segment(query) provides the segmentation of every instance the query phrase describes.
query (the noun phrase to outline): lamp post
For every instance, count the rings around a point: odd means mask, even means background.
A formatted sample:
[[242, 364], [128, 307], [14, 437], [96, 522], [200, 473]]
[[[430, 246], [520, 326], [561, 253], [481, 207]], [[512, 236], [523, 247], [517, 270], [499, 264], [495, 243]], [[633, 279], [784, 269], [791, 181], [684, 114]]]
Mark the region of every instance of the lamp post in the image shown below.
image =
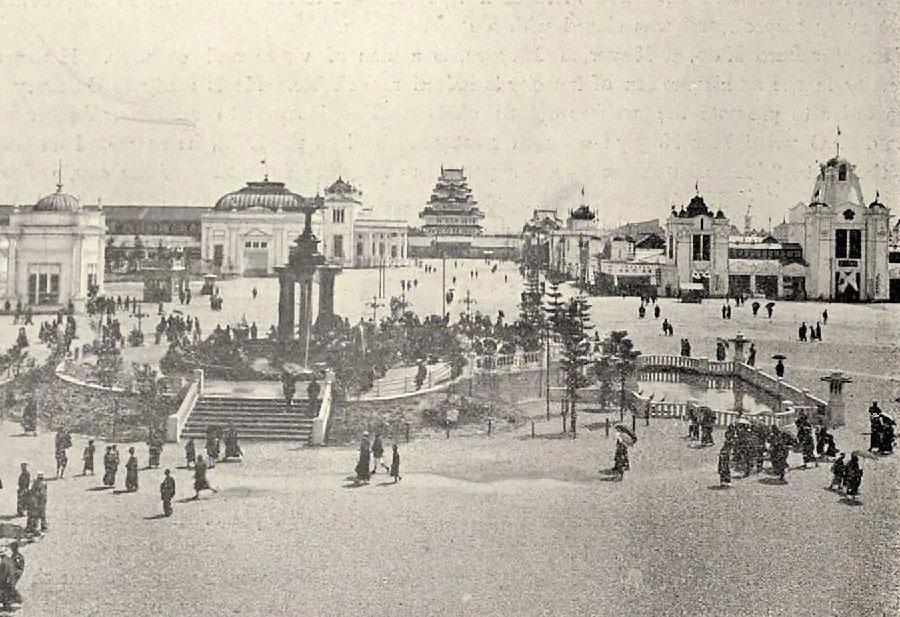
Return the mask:
[[373, 296], [372, 301], [366, 304], [373, 309], [373, 314], [372, 321], [374, 325], [376, 323], [377, 315], [377, 309], [384, 305], [378, 302], [378, 296]]
[[442, 292], [441, 296], [442, 300], [442, 320], [446, 319], [447, 315], [446, 302], [446, 256], [444, 251], [442, 249], [441, 253], [442, 265]]

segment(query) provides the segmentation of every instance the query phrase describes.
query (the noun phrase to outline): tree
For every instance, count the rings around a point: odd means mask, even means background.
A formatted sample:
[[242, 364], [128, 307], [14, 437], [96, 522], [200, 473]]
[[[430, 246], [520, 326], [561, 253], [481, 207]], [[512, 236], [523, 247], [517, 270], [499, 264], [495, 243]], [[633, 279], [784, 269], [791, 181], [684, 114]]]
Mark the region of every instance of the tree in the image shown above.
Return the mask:
[[[562, 345], [562, 355], [560, 366], [565, 378], [566, 396], [569, 403], [570, 426], [573, 437], [577, 435], [577, 419], [576, 405], [578, 394], [578, 389], [588, 384], [584, 369], [590, 362], [591, 347], [588, 332], [592, 327], [588, 313], [589, 305], [582, 297], [574, 297], [564, 304], [555, 321], [555, 331], [560, 337]], [[565, 412], [562, 420], [565, 424]]]
[[632, 379], [637, 370], [637, 362], [640, 352], [634, 349], [633, 343], [628, 337], [627, 331], [612, 331], [602, 343], [603, 355], [594, 365], [594, 371], [602, 383], [611, 383], [614, 379], [620, 386], [620, 419], [624, 417], [625, 401], [625, 385], [628, 380]]
[[526, 289], [521, 293], [520, 314], [515, 326], [517, 342], [524, 351], [535, 351], [540, 349], [545, 332], [545, 317], [542, 305], [542, 295], [540, 287], [539, 274], [538, 269], [528, 269], [526, 279]]

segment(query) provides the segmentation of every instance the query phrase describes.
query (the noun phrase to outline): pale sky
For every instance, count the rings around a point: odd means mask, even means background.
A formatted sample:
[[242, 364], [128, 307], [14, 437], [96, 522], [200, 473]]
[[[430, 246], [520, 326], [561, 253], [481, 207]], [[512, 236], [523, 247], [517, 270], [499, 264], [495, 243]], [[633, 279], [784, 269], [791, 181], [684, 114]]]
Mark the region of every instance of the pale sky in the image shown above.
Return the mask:
[[0, 203], [32, 203], [55, 188], [57, 159], [62, 158], [65, 189], [88, 203], [214, 203], [219, 196], [263, 175], [260, 160], [266, 158], [269, 176], [308, 196], [340, 174], [361, 187], [376, 212], [416, 221], [442, 165], [465, 167], [490, 230], [518, 230], [535, 207], [557, 206], [562, 214], [579, 203], [582, 184], [605, 225], [665, 216], [670, 205], [688, 202], [697, 180], [709, 206], [723, 209], [738, 226], [749, 203], [757, 225], [780, 221], [787, 208], [811, 196], [817, 165], [835, 154], [836, 125], [841, 127], [841, 153], [856, 164], [867, 202], [879, 189], [883, 203], [900, 210], [898, 87], [900, 80], [900, 10], [895, 2], [817, 0], [704, 2], [641, 0], [633, 2], [526, 1], [204, 2], [76, 2], [3, 0], [0, 15]]

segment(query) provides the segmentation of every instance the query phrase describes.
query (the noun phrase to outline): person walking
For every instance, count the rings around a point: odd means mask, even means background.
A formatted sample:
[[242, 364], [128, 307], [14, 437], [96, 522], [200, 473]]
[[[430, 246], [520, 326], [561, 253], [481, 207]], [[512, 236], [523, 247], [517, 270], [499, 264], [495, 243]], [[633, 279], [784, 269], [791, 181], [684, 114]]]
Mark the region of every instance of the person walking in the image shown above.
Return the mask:
[[31, 504], [33, 508], [32, 523], [32, 531], [36, 531], [37, 524], [40, 523], [40, 533], [45, 533], [49, 528], [47, 521], [46, 511], [48, 498], [47, 486], [45, 482], [43, 472], [38, 472], [31, 488]]
[[186, 468], [190, 469], [196, 458], [196, 446], [193, 438], [190, 438], [185, 446]]
[[371, 446], [372, 468], [372, 474], [375, 474], [380, 464], [384, 453], [384, 450], [380, 434], [376, 433]]
[[400, 474], [400, 456], [397, 444], [392, 444], [392, 459], [390, 469], [390, 474], [394, 479], [395, 483], [403, 479]]
[[358, 462], [356, 467], [357, 481], [360, 482], [369, 482], [371, 470], [370, 461], [370, 448], [368, 438], [368, 432], [364, 432], [360, 444]]
[[103, 485], [109, 487], [114, 486], [115, 480], [115, 461], [113, 451], [113, 446], [108, 445], [104, 454], [103, 461], [104, 468]]
[[25, 516], [27, 512], [27, 499], [31, 484], [31, 477], [27, 463], [23, 462], [20, 467], [20, 474], [18, 478], [17, 489], [17, 517]]
[[165, 517], [170, 517], [173, 511], [172, 506], [172, 500], [174, 497], [176, 490], [176, 486], [175, 481], [171, 474], [170, 470], [166, 469], [164, 472], [164, 478], [160, 486], [160, 495], [163, 506], [163, 512]]
[[718, 463], [718, 472], [720, 479], [720, 487], [725, 487], [730, 486], [731, 480], [731, 451], [730, 447], [726, 445], [721, 448]]
[[627, 448], [620, 437], [617, 435], [614, 457], [613, 474], [616, 481], [621, 481], [624, 477], [624, 472], [630, 468], [628, 457]]
[[86, 476], [89, 472], [93, 477], [94, 473], [94, 467], [95, 447], [93, 439], [89, 439], [88, 443], [83, 452], [83, 469], [82, 476]]
[[747, 364], [748, 366], [753, 367], [755, 366], [756, 358], [757, 351], [754, 343], [751, 342], [748, 353]]
[[66, 450], [72, 447], [72, 443], [71, 436], [64, 427], [61, 427], [55, 437], [56, 478], [63, 479], [68, 460]]
[[201, 490], [211, 490], [214, 494], [218, 491], [210, 485], [207, 474], [208, 466], [202, 455], [197, 455], [194, 467], [194, 487], [195, 493], [194, 500], [199, 500]]
[[844, 485], [845, 463], [844, 457], [845, 457], [844, 453], [840, 453], [831, 466], [832, 479], [828, 489], [833, 490], [841, 491]]
[[782, 359], [779, 358], [775, 366], [775, 370], [776, 376], [780, 379], [784, 379], [785, 370], [785, 366]]
[[858, 497], [863, 471], [859, 464], [858, 454], [853, 453], [844, 471], [844, 479], [847, 496], [856, 501]]
[[800, 325], [798, 334], [799, 338], [799, 341], [803, 342], [807, 341], [807, 326], [804, 320]]
[[135, 453], [135, 448], [132, 447], [128, 449], [129, 454], [129, 458], [126, 463], [126, 470], [125, 489], [129, 492], [136, 492], [138, 489], [138, 462]]
[[823, 309], [822, 318], [822, 323], [826, 324], [827, 326], [828, 318], [828, 312], [827, 307], [824, 311]]

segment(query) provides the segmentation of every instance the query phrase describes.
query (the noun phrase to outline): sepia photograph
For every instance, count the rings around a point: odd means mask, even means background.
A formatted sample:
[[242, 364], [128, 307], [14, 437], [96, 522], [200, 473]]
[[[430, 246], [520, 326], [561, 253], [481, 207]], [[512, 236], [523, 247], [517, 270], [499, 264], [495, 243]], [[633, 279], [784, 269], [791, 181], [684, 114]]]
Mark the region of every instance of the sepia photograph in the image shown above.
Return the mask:
[[0, 0], [0, 593], [0, 617], [297, 617], [900, 617], [900, 466], [894, 454], [900, 379], [900, 5], [882, 0], [148, 0]]

